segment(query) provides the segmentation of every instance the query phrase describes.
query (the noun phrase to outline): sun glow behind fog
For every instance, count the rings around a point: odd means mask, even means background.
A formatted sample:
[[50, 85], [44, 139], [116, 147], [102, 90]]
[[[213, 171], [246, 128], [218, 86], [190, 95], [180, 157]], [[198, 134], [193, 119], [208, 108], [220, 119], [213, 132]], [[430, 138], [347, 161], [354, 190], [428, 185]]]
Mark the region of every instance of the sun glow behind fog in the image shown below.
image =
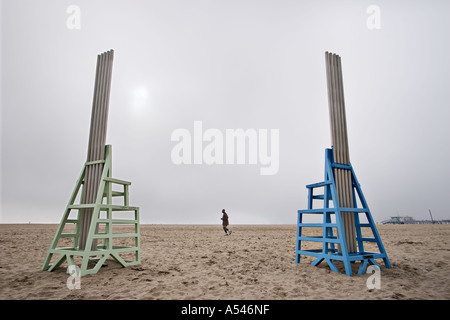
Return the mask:
[[149, 95], [146, 87], [140, 86], [142, 87], [138, 87], [133, 90], [132, 95], [133, 102], [132, 104], [134, 113], [139, 114], [143, 112], [148, 106], [149, 99], [148, 98]]

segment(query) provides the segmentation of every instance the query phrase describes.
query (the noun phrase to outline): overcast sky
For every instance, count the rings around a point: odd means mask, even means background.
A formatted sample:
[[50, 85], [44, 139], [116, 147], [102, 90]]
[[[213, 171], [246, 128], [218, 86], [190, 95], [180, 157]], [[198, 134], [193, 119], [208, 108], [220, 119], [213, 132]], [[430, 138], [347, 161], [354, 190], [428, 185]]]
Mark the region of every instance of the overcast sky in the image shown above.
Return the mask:
[[[231, 224], [251, 223], [296, 224], [297, 209], [307, 209], [307, 192], [305, 185], [323, 180], [324, 150], [331, 146], [324, 51], [338, 53], [342, 59], [350, 158], [374, 218], [378, 222], [400, 214], [428, 220], [430, 208], [435, 219], [450, 219], [448, 205], [450, 173], [450, 90], [449, 1], [347, 1], [241, 0], [69, 1], [3, 0], [1, 11], [1, 222], [59, 223], [70, 195], [86, 159], [97, 54], [115, 49], [107, 140], [113, 147], [113, 177], [131, 181], [130, 204], [141, 207], [141, 223], [219, 223], [223, 207], [229, 214]], [[172, 163], [171, 154], [176, 142], [170, 140], [174, 130], [183, 128], [193, 133], [195, 121], [202, 121], [203, 130], [252, 129], [279, 129], [279, 169], [276, 175], [260, 175], [260, 164], [189, 165]], [[369, 5], [379, 8], [378, 29], [369, 29], [367, 23], [374, 17]], [[79, 9], [79, 21], [69, 9], [72, 4]]]

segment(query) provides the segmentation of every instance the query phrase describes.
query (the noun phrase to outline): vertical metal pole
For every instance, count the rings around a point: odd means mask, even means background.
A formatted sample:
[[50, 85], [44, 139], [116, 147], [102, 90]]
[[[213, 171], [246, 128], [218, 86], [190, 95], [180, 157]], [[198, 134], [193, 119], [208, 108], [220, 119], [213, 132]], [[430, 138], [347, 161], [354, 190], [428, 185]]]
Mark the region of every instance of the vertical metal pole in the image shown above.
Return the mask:
[[[338, 55], [326, 52], [325, 55], [326, 60], [327, 78], [329, 109], [332, 141], [335, 163], [350, 164], [348, 143], [347, 128], [345, 113], [342, 73], [340, 57]], [[339, 207], [353, 207], [351, 172], [347, 170], [335, 168], [334, 170], [338, 199]], [[347, 242], [347, 247], [349, 252], [354, 252], [357, 250], [356, 241], [356, 234], [354, 218], [354, 213], [348, 212], [342, 212], [342, 219], [344, 231]]]
[[[102, 56], [98, 54], [97, 58], [97, 62], [95, 82], [94, 88], [93, 103], [91, 115], [90, 131], [88, 148], [87, 155], [87, 161], [92, 161], [95, 157], [93, 153], [94, 151], [93, 144], [94, 146], [96, 126], [97, 128], [96, 120], [98, 117], [98, 108], [96, 108], [98, 96], [98, 90], [100, 79], [101, 66]], [[87, 236], [87, 232], [91, 218], [92, 214], [92, 209], [88, 208], [88, 209], [81, 210], [80, 215], [81, 213], [80, 221], [81, 225], [79, 243], [79, 248], [83, 250], [85, 247], [85, 243]], [[92, 166], [86, 166], [86, 170], [85, 181], [83, 191], [83, 203], [87, 204], [91, 203], [92, 198], [90, 194], [92, 189], [91, 183], [93, 180], [93, 170]]]
[[[348, 138], [346, 118], [342, 73], [341, 60], [339, 56], [336, 55], [338, 72], [337, 71], [338, 79], [338, 86], [339, 88], [338, 93], [340, 97], [340, 111], [342, 131], [342, 144], [343, 161], [342, 163], [346, 164], [350, 164], [350, 160], [348, 142]], [[347, 237], [349, 240], [349, 244], [350, 252], [357, 252], [356, 241], [356, 234], [354, 214], [355, 213], [349, 212], [345, 213], [347, 222], [348, 224]], [[344, 177], [344, 197], [345, 201], [344, 206], [350, 208], [354, 207], [353, 206], [352, 185], [351, 174], [350, 170], [342, 170]]]
[[[104, 160], [108, 110], [111, 82], [113, 55], [113, 50], [98, 55], [94, 92], [89, 141], [87, 156], [87, 162], [100, 160]], [[88, 165], [86, 168], [85, 187], [83, 189], [83, 199], [85, 204], [90, 204], [95, 203], [103, 169], [103, 164]], [[79, 244], [79, 249], [84, 250], [85, 248], [93, 212], [93, 208], [88, 208], [81, 211], [81, 224]], [[95, 250], [96, 246], [95, 240], [92, 249]]]
[[434, 221], [432, 216], [431, 209], [429, 209], [430, 217], [431, 215], [431, 221], [433, 225], [434, 223]]

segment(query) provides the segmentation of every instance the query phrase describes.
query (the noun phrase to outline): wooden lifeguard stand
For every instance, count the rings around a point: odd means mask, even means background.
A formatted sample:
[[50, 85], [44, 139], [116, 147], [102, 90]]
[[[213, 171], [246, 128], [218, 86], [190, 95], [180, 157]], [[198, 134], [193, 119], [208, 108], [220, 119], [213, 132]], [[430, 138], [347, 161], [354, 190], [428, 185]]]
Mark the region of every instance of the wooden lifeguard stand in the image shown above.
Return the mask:
[[[333, 149], [326, 149], [325, 156], [325, 178], [323, 182], [307, 185], [308, 193], [308, 210], [298, 210], [298, 216], [296, 250], [296, 263], [300, 262], [301, 255], [312, 256], [317, 258], [311, 265], [316, 266], [325, 260], [333, 271], [339, 272], [333, 261], [343, 261], [346, 274], [352, 276], [351, 262], [360, 261], [359, 274], [364, 274], [368, 264], [377, 265], [375, 259], [383, 259], [386, 268], [391, 268], [391, 265], [359, 183], [352, 166], [333, 162]], [[351, 176], [353, 207], [347, 208], [340, 205], [337, 192], [335, 176], [333, 170], [336, 168], [349, 171]], [[347, 236], [344, 230], [343, 214], [350, 214], [354, 217], [356, 233], [357, 248], [356, 252], [349, 252], [347, 245]], [[318, 236], [306, 236], [301, 232], [304, 227], [322, 228], [322, 234]], [[306, 223], [303, 218], [307, 215], [322, 216], [322, 223]], [[318, 242], [322, 244], [322, 249], [303, 249], [304, 242]], [[378, 252], [366, 251], [365, 244], [368, 242], [377, 244]], [[323, 206], [319, 208], [314, 208], [314, 200], [323, 200]], [[363, 236], [363, 228], [371, 231], [372, 237]], [[323, 188], [323, 194], [314, 193], [314, 189]], [[363, 214], [365, 222], [361, 222], [360, 214]], [[331, 201], [334, 206], [329, 206]]]
[[[112, 178], [112, 146], [108, 144], [105, 148], [105, 160], [86, 162], [79, 177], [54, 238], [41, 270], [52, 271], [66, 261], [68, 266], [75, 265], [74, 257], [81, 257], [80, 276], [97, 273], [107, 259], [111, 257], [124, 267], [141, 263], [140, 254], [140, 236], [139, 207], [129, 206], [129, 187], [131, 182]], [[103, 163], [103, 169], [95, 203], [85, 204], [81, 196], [85, 181], [86, 167]], [[85, 209], [93, 209], [86, 244], [83, 250], [79, 246], [81, 218]], [[131, 226], [132, 233], [119, 233], [114, 230], [117, 226]], [[63, 239], [72, 240], [70, 246], [58, 247], [58, 242]], [[126, 239], [131, 239], [132, 245], [120, 245], [120, 240], [125, 240], [129, 243]], [[113, 198], [118, 198], [124, 202], [120, 205], [113, 205]], [[123, 218], [119, 215], [126, 212], [132, 212], [132, 217]], [[113, 185], [119, 186], [123, 190], [113, 191]], [[71, 211], [77, 211], [77, 217], [71, 218]], [[59, 256], [52, 264], [51, 262], [53, 255]], [[63, 232], [66, 227], [69, 231]], [[80, 199], [79, 203], [75, 202]]]

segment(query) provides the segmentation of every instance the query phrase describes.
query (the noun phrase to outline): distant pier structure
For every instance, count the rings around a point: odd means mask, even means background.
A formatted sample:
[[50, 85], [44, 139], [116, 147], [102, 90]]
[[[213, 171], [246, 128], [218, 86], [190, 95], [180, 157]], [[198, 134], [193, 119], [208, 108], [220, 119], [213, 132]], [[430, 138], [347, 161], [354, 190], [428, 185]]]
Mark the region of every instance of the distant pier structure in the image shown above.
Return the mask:
[[450, 220], [417, 220], [412, 217], [408, 216], [394, 216], [390, 218], [392, 219], [382, 221], [381, 223], [384, 224], [450, 224]]

